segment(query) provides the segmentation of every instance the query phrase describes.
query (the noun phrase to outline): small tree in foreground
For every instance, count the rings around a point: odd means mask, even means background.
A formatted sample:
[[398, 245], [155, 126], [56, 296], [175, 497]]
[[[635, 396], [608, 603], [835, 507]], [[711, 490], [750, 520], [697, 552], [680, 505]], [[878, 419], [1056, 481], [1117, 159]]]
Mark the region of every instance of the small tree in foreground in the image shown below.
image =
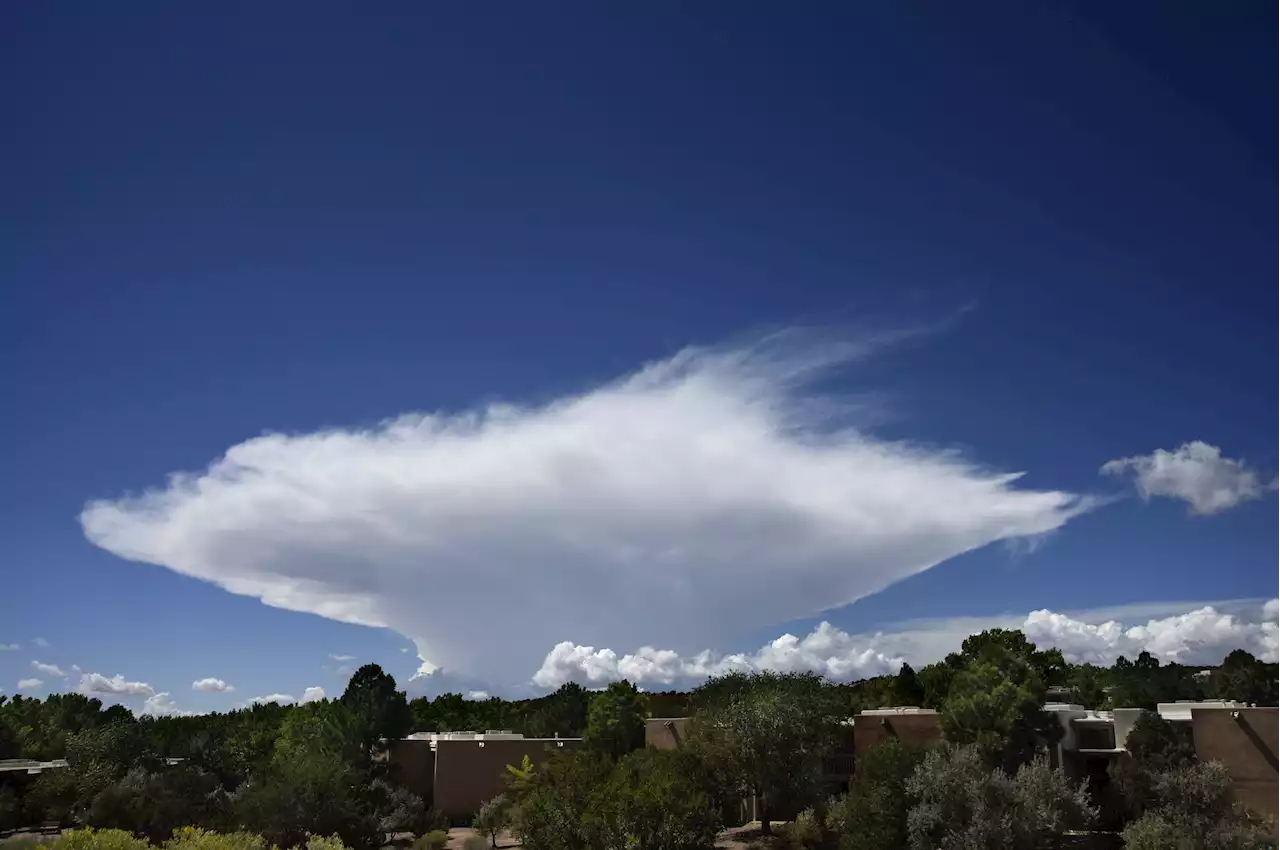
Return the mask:
[[510, 816], [510, 805], [506, 795], [501, 794], [482, 804], [474, 819], [473, 826], [482, 836], [488, 838], [492, 847], [497, 848], [497, 837], [500, 832], [507, 827]]
[[716, 784], [741, 796], [753, 796], [758, 800], [762, 834], [770, 834], [771, 813], [778, 800], [814, 798], [819, 787], [821, 758], [833, 744], [843, 709], [841, 696], [817, 675], [761, 673], [752, 675], [737, 674], [712, 680], [694, 693], [698, 702], [707, 706], [695, 718], [690, 730], [689, 746], [719, 779]]

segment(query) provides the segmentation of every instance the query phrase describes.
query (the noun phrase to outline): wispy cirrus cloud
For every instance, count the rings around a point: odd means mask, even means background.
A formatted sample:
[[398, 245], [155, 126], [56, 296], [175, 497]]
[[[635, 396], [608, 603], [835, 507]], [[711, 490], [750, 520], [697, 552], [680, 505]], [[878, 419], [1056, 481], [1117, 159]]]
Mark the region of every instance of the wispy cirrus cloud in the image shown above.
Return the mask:
[[1100, 471], [1105, 474], [1131, 477], [1138, 492], [1145, 499], [1156, 497], [1177, 499], [1188, 503], [1191, 514], [1210, 515], [1230, 509], [1244, 502], [1261, 498], [1267, 491], [1276, 490], [1276, 480], [1268, 482], [1242, 461], [1223, 456], [1219, 447], [1200, 441], [1191, 441], [1172, 451], [1158, 449], [1150, 454], [1116, 459], [1103, 464]]
[[[426, 673], [438, 665], [511, 682], [525, 679], [544, 648], [568, 638], [605, 646], [640, 646], [661, 639], [677, 646], [718, 643], [747, 623], [785, 622], [846, 604], [967, 551], [1001, 540], [1035, 537], [1058, 528], [1093, 504], [1069, 492], [1018, 487], [1019, 474], [992, 471], [951, 451], [883, 439], [857, 424], [845, 398], [822, 391], [823, 380], [875, 350], [884, 340], [834, 340], [786, 332], [739, 348], [690, 348], [611, 383], [535, 406], [494, 405], [472, 411], [402, 415], [376, 427], [262, 436], [234, 446], [202, 473], [174, 475], [166, 486], [139, 497], [92, 502], [80, 516], [87, 538], [122, 557], [161, 565], [272, 605], [348, 622], [390, 627], [415, 641]], [[478, 630], [481, 605], [538, 611], [535, 617], [490, 619]]]

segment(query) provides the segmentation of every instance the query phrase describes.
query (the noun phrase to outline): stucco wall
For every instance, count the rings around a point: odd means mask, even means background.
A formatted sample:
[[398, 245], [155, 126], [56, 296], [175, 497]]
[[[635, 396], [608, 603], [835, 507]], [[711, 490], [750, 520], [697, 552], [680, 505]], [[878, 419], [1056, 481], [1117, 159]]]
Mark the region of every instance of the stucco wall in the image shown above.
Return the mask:
[[908, 744], [926, 744], [941, 740], [943, 735], [938, 714], [865, 715], [861, 714], [854, 718], [854, 747], [856, 755], [861, 756], [876, 745], [887, 740], [896, 739]]
[[646, 718], [645, 741], [646, 745], [658, 749], [665, 750], [677, 748], [684, 739], [685, 733], [689, 718]]
[[1193, 740], [1198, 758], [1202, 761], [1217, 761], [1225, 766], [1232, 780], [1238, 798], [1253, 809], [1274, 819], [1279, 816], [1277, 797], [1280, 787], [1277, 782], [1277, 746], [1280, 735], [1280, 715], [1276, 708], [1207, 709], [1191, 708]]

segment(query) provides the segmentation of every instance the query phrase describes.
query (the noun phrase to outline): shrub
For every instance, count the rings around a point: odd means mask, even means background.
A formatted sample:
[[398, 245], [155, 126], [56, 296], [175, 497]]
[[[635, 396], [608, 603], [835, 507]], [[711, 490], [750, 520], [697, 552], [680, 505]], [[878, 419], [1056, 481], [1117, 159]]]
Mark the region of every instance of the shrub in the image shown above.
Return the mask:
[[85, 828], [67, 831], [51, 846], [57, 850], [152, 850], [151, 846], [146, 840], [137, 838], [127, 831], [116, 829], [96, 830], [92, 828]]
[[73, 822], [73, 811], [79, 796], [79, 789], [75, 777], [66, 769], [44, 770], [29, 787], [24, 797], [23, 820], [31, 824], [42, 824], [46, 822], [56, 822], [60, 825], [67, 826]]
[[788, 850], [821, 850], [828, 845], [829, 837], [823, 825], [823, 821], [812, 807], [800, 812], [792, 823], [785, 824], [778, 829], [779, 846]]
[[413, 850], [445, 850], [449, 839], [447, 831], [443, 830], [433, 830], [416, 839], [413, 844]]
[[272, 850], [262, 836], [244, 832], [218, 833], [201, 828], [188, 826], [174, 830], [171, 838], [163, 843], [164, 850]]
[[308, 837], [304, 850], [348, 850], [340, 837], [336, 835], [326, 836], [319, 836], [313, 835]]
[[123, 829], [144, 836], [157, 843], [166, 839], [179, 827], [194, 825], [212, 826], [220, 823], [225, 812], [225, 802], [214, 777], [197, 769], [182, 767], [175, 767], [152, 772], [139, 768], [130, 771], [123, 778], [100, 791], [93, 799], [84, 816], [85, 823], [94, 827]]
[[1228, 775], [1222, 765], [1193, 763], [1155, 774], [1151, 780], [1153, 804], [1143, 816], [1130, 824], [1123, 833], [1127, 847], [1142, 850], [1159, 847], [1174, 847], [1187, 850], [1243, 850], [1276, 846], [1275, 826], [1257, 816], [1235, 800]]
[[1086, 825], [1094, 816], [1083, 786], [1073, 787], [1060, 770], [1050, 769], [1042, 758], [1023, 766], [1013, 778], [998, 769], [989, 769], [981, 752], [976, 747], [940, 747], [930, 751], [904, 786], [915, 801], [907, 816], [908, 846], [916, 850], [945, 850], [1047, 848], [1062, 846], [1065, 830]]
[[827, 826], [834, 834], [841, 850], [900, 850], [907, 845], [907, 815], [912, 802], [905, 791], [905, 784], [924, 757], [925, 749], [890, 740], [871, 748], [861, 759], [847, 794], [833, 802], [825, 817]]
[[264, 777], [249, 781], [237, 791], [231, 807], [235, 821], [279, 847], [291, 847], [305, 844], [308, 835], [339, 835], [348, 847], [367, 848], [379, 846], [384, 836], [369, 800], [368, 787], [362, 783], [361, 777], [336, 755], [318, 752], [297, 751], [285, 759], [274, 761]]
[[435, 811], [428, 811], [421, 797], [406, 788], [378, 779], [371, 784], [371, 791], [379, 821], [379, 829], [384, 833], [392, 834], [409, 832], [417, 835], [439, 826], [438, 821], [434, 823], [430, 822]]

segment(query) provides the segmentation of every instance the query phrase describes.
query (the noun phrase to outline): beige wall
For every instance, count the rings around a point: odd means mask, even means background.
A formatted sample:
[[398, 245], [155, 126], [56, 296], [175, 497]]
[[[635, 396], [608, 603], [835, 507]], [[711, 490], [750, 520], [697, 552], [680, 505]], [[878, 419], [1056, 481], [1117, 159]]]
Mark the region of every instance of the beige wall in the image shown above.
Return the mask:
[[939, 715], [933, 714], [860, 715], [854, 717], [854, 748], [856, 755], [861, 756], [877, 744], [894, 739], [910, 744], [924, 744], [939, 741], [943, 736]]
[[645, 745], [651, 747], [662, 750], [675, 749], [684, 739], [689, 717], [680, 718], [646, 718]]
[[1200, 761], [1217, 761], [1225, 766], [1233, 782], [1238, 798], [1253, 809], [1274, 819], [1278, 818], [1277, 745], [1280, 734], [1280, 717], [1276, 708], [1191, 708], [1194, 747]]

